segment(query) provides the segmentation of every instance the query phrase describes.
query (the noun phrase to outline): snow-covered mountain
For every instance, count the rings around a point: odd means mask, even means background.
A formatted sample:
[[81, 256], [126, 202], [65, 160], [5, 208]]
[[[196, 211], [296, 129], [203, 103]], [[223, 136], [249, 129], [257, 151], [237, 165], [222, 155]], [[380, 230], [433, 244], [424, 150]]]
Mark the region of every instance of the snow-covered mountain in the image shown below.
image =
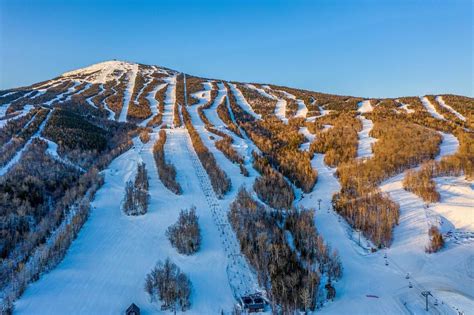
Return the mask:
[[[2, 311], [23, 314], [121, 314], [134, 302], [143, 314], [168, 313], [177, 305], [179, 310], [194, 314], [232, 313], [262, 306], [260, 297], [265, 301], [264, 312], [292, 313], [296, 310], [327, 314], [425, 314], [425, 292], [429, 292], [428, 305], [430, 314], [473, 314], [474, 260], [474, 163], [474, 99], [462, 96], [440, 95], [378, 99], [334, 95], [268, 84], [232, 82], [197, 77], [162, 67], [119, 61], [107, 61], [62, 74], [56, 78], [25, 87], [0, 91], [0, 234]], [[192, 287], [188, 297], [182, 287], [173, 303], [168, 305], [163, 289], [145, 292], [146, 277], [156, 264], [168, 258], [184, 273]], [[182, 245], [193, 252], [185, 254], [166, 231], [177, 222], [182, 222]], [[179, 214], [181, 210], [195, 208], [200, 233]]]

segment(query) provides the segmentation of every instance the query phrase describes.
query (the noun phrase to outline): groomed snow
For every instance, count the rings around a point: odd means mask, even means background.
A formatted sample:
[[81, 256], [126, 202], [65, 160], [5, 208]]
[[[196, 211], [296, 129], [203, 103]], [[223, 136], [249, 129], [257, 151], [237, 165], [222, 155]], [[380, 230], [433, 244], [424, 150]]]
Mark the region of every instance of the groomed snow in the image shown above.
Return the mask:
[[[191, 302], [193, 307], [186, 314], [216, 314], [223, 310], [230, 311], [235, 300], [227, 280], [226, 259], [220, 240], [218, 230], [213, 221], [185, 145], [180, 134], [187, 130], [168, 130], [168, 139], [166, 145], [167, 158], [174, 164], [177, 170], [177, 178], [181, 185], [184, 193], [177, 197], [163, 186], [158, 177], [151, 151], [157, 132], [152, 135], [152, 140], [142, 148], [140, 142], [136, 141], [135, 147], [114, 160], [105, 172], [105, 184], [97, 193], [90, 217], [71, 246], [66, 256], [59, 266], [31, 285], [16, 304], [16, 314], [33, 314], [40, 310], [46, 314], [121, 314], [133, 302], [140, 306], [142, 314], [151, 314], [160, 313], [160, 307], [158, 303], [151, 304], [143, 288], [145, 277], [157, 261], [169, 257], [189, 276], [193, 286]], [[167, 227], [176, 222], [180, 209], [188, 208], [192, 205], [196, 206], [203, 238], [201, 250], [193, 256], [180, 255], [171, 246], [165, 234]], [[137, 162], [146, 162], [150, 183], [150, 201], [148, 214], [134, 218], [126, 216], [120, 211], [120, 203], [124, 190], [125, 182], [135, 175]]]
[[[472, 252], [474, 248], [473, 235], [467, 237], [467, 241], [455, 243], [448, 240], [444, 249], [435, 254], [425, 254], [425, 247], [429, 243], [428, 230], [431, 226], [440, 226], [443, 233], [457, 226], [470, 226], [472, 219], [462, 215], [472, 212], [472, 206], [465, 202], [473, 197], [472, 188], [470, 192], [466, 182], [450, 191], [445, 186], [438, 184], [448, 180], [444, 178], [435, 179], [441, 194], [441, 202], [427, 207], [421, 198], [403, 189], [403, 180], [405, 173], [401, 173], [383, 182], [380, 187], [382, 191], [389, 194], [390, 198], [400, 205], [400, 223], [394, 228], [393, 244], [388, 251], [389, 261], [399, 269], [411, 273], [414, 286], [424, 290], [430, 290], [440, 304], [437, 308], [445, 307], [439, 310], [441, 314], [452, 314], [458, 308], [468, 314], [473, 308], [472, 295], [473, 277], [469, 270], [472, 263]], [[456, 152], [458, 147], [452, 135], [444, 134], [438, 159]], [[458, 178], [450, 180], [458, 181], [463, 179]], [[457, 263], [452, 263], [454, 256]], [[453, 235], [459, 235], [456, 231]]]
[[176, 75], [163, 79], [168, 83], [167, 87], [164, 103], [165, 110], [163, 116], [163, 125], [171, 127], [173, 125], [174, 117], [174, 107], [176, 100], [176, 87], [177, 75]]
[[422, 103], [425, 108], [434, 118], [442, 120], [445, 120], [444, 116], [437, 112], [437, 111], [433, 104], [425, 97], [420, 97], [420, 99]]
[[358, 134], [359, 139], [357, 151], [357, 158], [368, 158], [373, 156], [372, 146], [377, 140], [369, 135], [369, 134], [373, 127], [373, 123], [372, 120], [367, 119], [363, 116], [357, 117], [361, 120], [362, 124], [362, 130]]
[[25, 105], [22, 110], [18, 112], [18, 114], [13, 117], [1, 120], [0, 121], [0, 128], [2, 128], [11, 120], [15, 120], [22, 117], [26, 115], [33, 109], [34, 109], [34, 106], [30, 105]]
[[152, 115], [148, 118], [143, 121], [139, 124], [141, 127], [145, 127], [149, 121], [155, 117], [158, 114], [159, 110], [159, 102], [156, 100], [155, 95], [158, 91], [160, 91], [168, 85], [164, 83], [162, 84], [158, 84], [146, 97], [149, 102]]
[[121, 111], [118, 121], [121, 122], [126, 122], [127, 120], [128, 110], [131, 99], [131, 98], [135, 84], [135, 82], [138, 72], [138, 64], [133, 64], [131, 69], [128, 74], [128, 84], [126, 89], [124, 93], [122, 110]]
[[245, 111], [256, 119], [261, 119], [261, 115], [255, 113], [252, 108], [250, 104], [247, 102], [245, 98], [241, 92], [234, 84], [230, 83], [229, 82], [229, 86], [231, 90], [237, 101], [237, 105], [239, 106]]
[[439, 104], [439, 105], [443, 107], [452, 113], [459, 119], [463, 121], [466, 121], [466, 118], [461, 114], [455, 110], [450, 106], [445, 103], [442, 97], [443, 96], [438, 96], [437, 95], [436, 100]]

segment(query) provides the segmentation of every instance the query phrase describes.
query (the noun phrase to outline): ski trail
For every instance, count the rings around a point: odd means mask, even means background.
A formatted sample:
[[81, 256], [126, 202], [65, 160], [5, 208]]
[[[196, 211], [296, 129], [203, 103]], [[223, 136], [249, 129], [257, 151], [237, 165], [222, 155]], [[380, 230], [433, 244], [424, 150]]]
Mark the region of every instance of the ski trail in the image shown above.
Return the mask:
[[[296, 98], [296, 96], [283, 90], [276, 90], [279, 92], [283, 94], [286, 98], [295, 100], [297, 102], [298, 108], [296, 113], [294, 117], [298, 118], [299, 117], [306, 118], [307, 116], [308, 110], [303, 100], [299, 99]], [[267, 88], [271, 89], [270, 87]]]
[[236, 99], [236, 103], [245, 111], [256, 119], [258, 120], [261, 119], [261, 115], [255, 113], [252, 108], [250, 104], [247, 102], [245, 98], [241, 92], [234, 84], [230, 83], [228, 83], [231, 90]]
[[146, 97], [149, 102], [152, 114], [151, 116], [140, 123], [139, 126], [144, 127], [148, 124], [148, 122], [154, 118], [159, 112], [159, 102], [157, 101], [155, 97], [156, 93], [166, 87], [168, 85], [165, 83], [161, 84], [158, 84]]
[[461, 114], [455, 110], [450, 106], [445, 103], [442, 97], [443, 96], [437, 96], [436, 99], [437, 102], [443, 107], [449, 111], [453, 114], [459, 119], [463, 121], [466, 121], [466, 118]]
[[40, 125], [38, 129], [35, 133], [13, 157], [4, 167], [0, 169], [0, 176], [2, 176], [6, 174], [10, 168], [16, 164], [21, 158], [21, 157], [26, 150], [27, 148], [35, 138], [39, 138], [41, 134], [53, 111], [51, 109], [47, 116], [44, 120]]
[[48, 146], [46, 153], [48, 154], [54, 159], [68, 166], [70, 166], [84, 173], [86, 170], [70, 161], [69, 159], [61, 157], [58, 152], [58, 144], [48, 139], [41, 136], [38, 136], [38, 138], [46, 142]]
[[368, 135], [372, 129], [374, 124], [373, 124], [372, 120], [367, 119], [363, 116], [358, 116], [359, 120], [361, 120], [363, 128], [358, 134], [359, 139], [357, 151], [357, 158], [368, 158], [373, 156], [372, 145], [378, 140]]
[[[100, 86], [99, 84], [99, 89], [98, 93], [89, 97], [85, 100], [87, 104], [88, 104], [94, 108], [98, 109], [98, 107], [92, 102], [92, 98], [93, 98], [100, 95], [104, 92], [104, 88], [102, 84]], [[111, 119], [110, 114], [108, 118], [110, 121]]]
[[246, 87], [250, 89], [252, 89], [256, 91], [264, 97], [269, 98], [267, 99], [277, 100], [277, 99], [274, 95], [267, 93], [264, 89], [256, 87], [255, 85], [251, 84], [245, 84]]
[[118, 121], [121, 122], [127, 122], [127, 118], [128, 110], [131, 99], [131, 98], [135, 84], [136, 76], [137, 78], [138, 68], [138, 64], [134, 64], [132, 67], [131, 71], [128, 76], [128, 84], [126, 89], [124, 93], [122, 110], [119, 117]]
[[433, 104], [425, 97], [420, 97], [420, 99], [422, 103], [425, 108], [431, 115], [433, 117], [440, 120], [445, 120], [444, 116], [437, 112], [437, 111]]
[[368, 113], [373, 111], [373, 107], [370, 101], [371, 100], [364, 100], [358, 104], [358, 107], [357, 112], [361, 114]]
[[361, 114], [373, 112], [373, 107], [371, 104], [370, 100], [366, 100], [359, 103], [358, 113], [359, 113], [358, 119], [361, 120], [363, 128], [358, 134], [359, 139], [357, 153], [357, 158], [368, 158], [373, 156], [372, 148], [372, 144], [376, 142], [377, 139], [370, 137], [369, 134], [373, 127], [373, 123], [372, 120], [367, 119]]
[[168, 84], [165, 97], [164, 104], [163, 122], [163, 126], [167, 126], [169, 127], [173, 126], [174, 116], [174, 105], [176, 101], [176, 90], [177, 74], [173, 75], [175, 76], [169, 77], [164, 79]]
[[60, 102], [62, 98], [66, 95], [68, 95], [72, 94], [75, 90], [75, 88], [81, 83], [79, 82], [74, 82], [73, 86], [69, 88], [65, 91], [61, 93], [56, 95], [54, 98], [44, 103], [44, 105], [49, 106], [56, 102]]
[[24, 116], [28, 114], [31, 110], [35, 108], [33, 105], [25, 105], [21, 111], [20, 112], [20, 113], [13, 117], [0, 120], [0, 129], [4, 127], [9, 121], [15, 120]]
[[395, 101], [398, 102], [400, 104], [399, 108], [401, 108], [407, 112], [409, 114], [414, 113], [415, 111], [415, 110], [408, 108], [409, 104], [406, 104], [402, 103], [398, 100]]
[[240, 246], [235, 234], [227, 218], [227, 212], [222, 209], [214, 192], [208, 176], [192, 146], [191, 140], [187, 132], [180, 132], [179, 135], [183, 144], [187, 149], [188, 153], [191, 158], [195, 172], [199, 180], [199, 183], [211, 211], [214, 222], [220, 233], [221, 241], [228, 259], [227, 273], [230, 286], [236, 299], [245, 295], [262, 291], [258, 288], [258, 282], [255, 275], [250, 268], [246, 260], [240, 252]]

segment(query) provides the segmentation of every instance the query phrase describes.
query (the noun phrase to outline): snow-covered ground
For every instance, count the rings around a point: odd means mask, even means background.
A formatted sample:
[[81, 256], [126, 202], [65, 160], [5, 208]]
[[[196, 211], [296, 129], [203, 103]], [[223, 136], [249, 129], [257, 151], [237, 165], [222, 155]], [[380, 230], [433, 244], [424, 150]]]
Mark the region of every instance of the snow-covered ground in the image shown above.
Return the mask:
[[432, 103], [425, 97], [420, 97], [420, 99], [422, 103], [425, 108], [434, 118], [442, 120], [445, 120], [444, 116], [438, 112]]
[[363, 116], [357, 117], [361, 120], [362, 124], [362, 129], [358, 134], [359, 139], [357, 151], [357, 158], [368, 158], [373, 155], [372, 146], [377, 140], [369, 135], [369, 134], [373, 127], [373, 123], [372, 120], [367, 119]]
[[164, 102], [164, 107], [165, 109], [163, 115], [163, 125], [166, 126], [171, 126], [173, 125], [174, 117], [174, 107], [176, 100], [176, 89], [177, 75], [176, 75], [163, 79], [168, 83]]
[[445, 103], [442, 97], [443, 96], [437, 96], [436, 99], [437, 102], [443, 107], [452, 113], [458, 118], [463, 121], [466, 121], [466, 118], [461, 114], [455, 110], [450, 106]]
[[123, 104], [121, 112], [118, 121], [121, 122], [126, 122], [127, 120], [128, 109], [135, 84], [136, 76], [137, 78], [138, 68], [138, 64], [133, 64], [131, 71], [128, 74], [128, 84], [126, 89], [125, 90], [123, 100]]
[[41, 134], [43, 130], [53, 111], [51, 110], [48, 114], [47, 116], [38, 128], [37, 132], [31, 136], [31, 137], [25, 144], [13, 157], [6, 165], [1, 168], [0, 169], [0, 176], [2, 176], [7, 173], [9, 169], [15, 165], [20, 159], [22, 155], [33, 140], [34, 139], [40, 137]]
[[362, 124], [362, 130], [358, 134], [359, 139], [357, 153], [357, 158], [368, 158], [373, 155], [372, 148], [372, 144], [377, 141], [377, 139], [370, 137], [369, 134], [373, 127], [373, 122], [362, 115], [362, 114], [372, 112], [374, 107], [371, 104], [370, 100], [366, 100], [358, 103], [358, 110], [357, 110], [360, 115], [357, 117], [361, 120]]
[[440, 194], [441, 198], [441, 202], [435, 203], [430, 206], [431, 209], [451, 223], [453, 227], [457, 230], [474, 233], [474, 181], [468, 181], [464, 176], [452, 177], [439, 177], [434, 179], [436, 185], [436, 189]]
[[357, 112], [361, 114], [368, 113], [373, 111], [373, 106], [371, 104], [370, 100], [365, 100], [361, 102], [360, 101], [359, 106]]
[[166, 87], [168, 85], [165, 83], [161, 84], [158, 84], [146, 97], [149, 102], [152, 115], [148, 118], [143, 121], [139, 124], [140, 126], [145, 127], [149, 121], [155, 117], [159, 112], [159, 102], [156, 100], [155, 95], [156, 93]]
[[409, 104], [406, 104], [402, 103], [398, 100], [395, 100], [400, 104], [399, 108], [401, 108], [407, 112], [409, 114], [413, 113], [416, 111], [414, 110], [410, 108], [409, 109]]
[[23, 109], [16, 115], [13, 117], [6, 119], [0, 120], [0, 128], [3, 128], [8, 122], [8, 121], [17, 119], [22, 117], [26, 115], [33, 109], [34, 109], [34, 106], [30, 105], [25, 105]]
[[[21, 314], [35, 314], [39, 310], [45, 314], [120, 314], [133, 302], [139, 305], [143, 314], [154, 314], [160, 312], [159, 304], [151, 304], [144, 290], [144, 278], [158, 260], [163, 260], [169, 257], [189, 276], [193, 285], [191, 314], [216, 314], [223, 310], [229, 312], [235, 300], [227, 279], [226, 258], [219, 236], [219, 232], [214, 223], [185, 144], [185, 130], [168, 130], [168, 138], [165, 148], [168, 158], [177, 168], [177, 178], [183, 188], [183, 195], [177, 196], [167, 190], [159, 180], [151, 151], [157, 132], [153, 134], [152, 140], [142, 148], [137, 140], [135, 147], [114, 160], [104, 172], [105, 184], [97, 193], [90, 217], [58, 267], [30, 286], [22, 297], [16, 304], [16, 313]], [[179, 255], [171, 246], [165, 234], [167, 227], [176, 222], [180, 209], [187, 208], [196, 205], [202, 232], [202, 246], [199, 252], [192, 256]], [[142, 161], [146, 163], [150, 182], [150, 200], [148, 214], [138, 217], [127, 217], [120, 211], [120, 204], [126, 181], [132, 178], [136, 171], [137, 163]]]
[[237, 105], [238, 105], [245, 111], [257, 119], [261, 119], [261, 115], [255, 113], [251, 106], [246, 100], [242, 93], [241, 92], [235, 85], [236, 84], [229, 83], [229, 86], [231, 90], [237, 101]]
[[[460, 234], [468, 238], [460, 242], [447, 242], [446, 248], [435, 254], [424, 253], [429, 241], [428, 230], [431, 225], [440, 226], [443, 232], [463, 226], [465, 228], [471, 225], [473, 219], [466, 215], [472, 212], [472, 205], [468, 201], [473, 199], [472, 183], [465, 182], [451, 190], [446, 187], [446, 181], [462, 181], [462, 178], [441, 178], [435, 179], [441, 194], [441, 202], [428, 206], [417, 196], [403, 189], [404, 172], [383, 182], [380, 187], [382, 191], [388, 193], [391, 199], [400, 204], [400, 220], [399, 225], [395, 227], [392, 247], [387, 251], [392, 263], [399, 269], [408, 272], [417, 280], [412, 282], [424, 290], [430, 290], [436, 300], [449, 305], [442, 313], [453, 313], [456, 307], [468, 314], [472, 312], [474, 304], [472, 294], [472, 289], [474, 285], [472, 272], [474, 243], [472, 234]], [[443, 134], [443, 141], [438, 159], [456, 152], [458, 144], [453, 135]], [[459, 236], [458, 232], [454, 231], [454, 236]], [[455, 264], [449, 261], [455, 259]]]

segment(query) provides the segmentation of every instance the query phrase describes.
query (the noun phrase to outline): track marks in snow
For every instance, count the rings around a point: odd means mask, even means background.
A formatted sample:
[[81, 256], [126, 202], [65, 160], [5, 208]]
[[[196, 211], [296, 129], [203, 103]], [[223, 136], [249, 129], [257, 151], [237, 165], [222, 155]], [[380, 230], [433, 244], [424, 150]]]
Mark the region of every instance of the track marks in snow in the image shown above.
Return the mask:
[[176, 90], [177, 78], [177, 74], [175, 75], [164, 79], [168, 84], [167, 88], [164, 102], [163, 125], [166, 126], [173, 126], [174, 116], [174, 107], [176, 100]]

